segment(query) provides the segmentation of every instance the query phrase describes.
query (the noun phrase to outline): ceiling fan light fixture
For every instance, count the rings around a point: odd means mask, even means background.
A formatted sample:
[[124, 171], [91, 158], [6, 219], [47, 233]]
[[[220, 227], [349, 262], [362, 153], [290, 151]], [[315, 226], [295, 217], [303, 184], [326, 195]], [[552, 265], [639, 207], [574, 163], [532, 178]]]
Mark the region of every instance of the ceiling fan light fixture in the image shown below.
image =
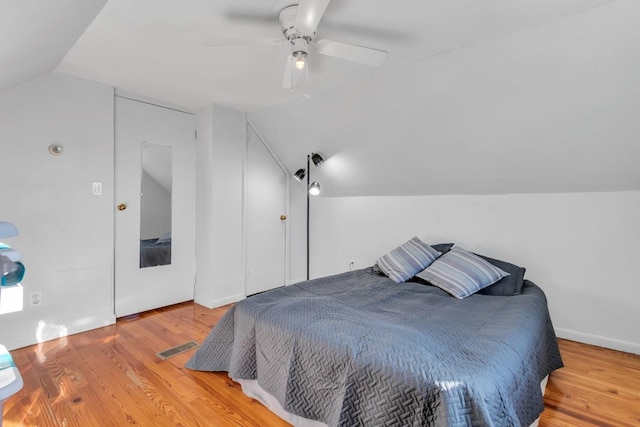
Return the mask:
[[294, 61], [296, 69], [301, 70], [305, 69], [306, 61], [306, 53], [302, 52], [296, 52], [295, 61]]
[[296, 69], [301, 70], [305, 68], [308, 56], [308, 44], [307, 40], [303, 37], [297, 37], [291, 41], [292, 47], [294, 62]]
[[[290, 45], [292, 51], [287, 55], [281, 88], [291, 91], [295, 95], [294, 89], [299, 87], [302, 80], [308, 87], [309, 71], [309, 52], [312, 46], [318, 54], [366, 65], [378, 67], [383, 65], [387, 58], [387, 52], [383, 50], [339, 41], [324, 39], [316, 40], [318, 27], [331, 0], [277, 0], [271, 9], [271, 14], [266, 19], [271, 20], [277, 14], [282, 35], [282, 39], [246, 37], [238, 39], [219, 37], [210, 42], [202, 42], [208, 46], [236, 46], [260, 44], [277, 45], [284, 43]], [[241, 12], [242, 17], [255, 21], [256, 14]]]

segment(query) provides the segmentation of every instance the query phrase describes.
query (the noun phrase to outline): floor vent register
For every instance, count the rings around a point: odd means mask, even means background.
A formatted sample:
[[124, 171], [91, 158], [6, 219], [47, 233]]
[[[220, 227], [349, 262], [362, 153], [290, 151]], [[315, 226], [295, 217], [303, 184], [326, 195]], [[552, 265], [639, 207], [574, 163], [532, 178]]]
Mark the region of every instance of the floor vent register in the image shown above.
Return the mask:
[[179, 345], [157, 353], [157, 355], [160, 359], [165, 360], [169, 358], [198, 347], [200, 345], [194, 341], [189, 341], [189, 342]]

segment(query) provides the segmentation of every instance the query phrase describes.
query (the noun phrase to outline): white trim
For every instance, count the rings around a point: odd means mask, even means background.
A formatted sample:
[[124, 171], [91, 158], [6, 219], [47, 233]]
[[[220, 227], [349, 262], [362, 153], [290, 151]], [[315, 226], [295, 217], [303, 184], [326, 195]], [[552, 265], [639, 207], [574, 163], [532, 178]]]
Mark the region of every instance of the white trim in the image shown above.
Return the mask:
[[555, 330], [557, 337], [587, 344], [616, 350], [640, 355], [640, 343], [636, 343], [610, 338], [563, 328], [555, 328]]
[[195, 115], [195, 111], [189, 108], [176, 104], [170, 103], [153, 98], [138, 94], [126, 91], [114, 87], [114, 96], [117, 97], [126, 98], [135, 101], [151, 104], [156, 106], [178, 111], [188, 114]]
[[[116, 186], [116, 175], [117, 171], [116, 166], [116, 123], [115, 119], [116, 115], [116, 89], [112, 87], [112, 120], [113, 118], [112, 127], [111, 141], [112, 147], [112, 174], [110, 182], [111, 187], [113, 190], [111, 203], [112, 209], [116, 206], [117, 195], [115, 190]], [[111, 229], [112, 256], [111, 260], [112, 264], [110, 270], [111, 274], [110, 283], [111, 288], [110, 297], [110, 311], [113, 315], [115, 320], [115, 301], [116, 297], [115, 292], [116, 262], [116, 227], [117, 215], [115, 214], [115, 210], [112, 210], [112, 230]]]
[[[68, 323], [61, 324], [66, 328], [66, 334], [63, 336], [68, 336], [87, 331], [115, 324], [116, 320], [115, 314], [111, 313], [102, 315], [84, 317], [70, 320]], [[13, 350], [19, 348], [25, 347], [39, 343], [34, 333], [18, 337], [2, 342], [9, 350]], [[62, 337], [50, 337], [50, 338], [43, 340], [43, 342], [57, 339]]]
[[273, 148], [268, 141], [257, 129], [257, 128], [253, 122], [247, 119], [247, 123], [252, 129], [256, 134], [265, 147], [285, 174], [289, 176], [291, 175], [291, 173], [286, 166], [282, 161], [275, 150]]
[[249, 124], [246, 112], [243, 115], [244, 120], [243, 127], [243, 138], [242, 169], [242, 199], [241, 214], [242, 228], [241, 232], [242, 246], [241, 262], [242, 270], [242, 293], [246, 298], [247, 292], [248, 246], [248, 216], [246, 211], [248, 204], [247, 198], [248, 196], [248, 181], [247, 177], [248, 169], [248, 154], [250, 133], [248, 128]]
[[241, 294], [237, 294], [222, 298], [215, 299], [211, 300], [203, 300], [198, 299], [194, 301], [196, 303], [210, 309], [216, 308], [222, 306], [240, 301], [246, 298], [245, 294], [243, 293]]

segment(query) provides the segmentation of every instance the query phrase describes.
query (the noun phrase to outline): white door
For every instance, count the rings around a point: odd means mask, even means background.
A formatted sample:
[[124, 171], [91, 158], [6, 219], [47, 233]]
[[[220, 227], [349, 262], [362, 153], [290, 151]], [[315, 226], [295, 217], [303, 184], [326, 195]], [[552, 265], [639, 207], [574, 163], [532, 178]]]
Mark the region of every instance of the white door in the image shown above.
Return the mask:
[[115, 103], [115, 205], [115, 315], [119, 317], [193, 299], [195, 274], [195, 163], [194, 118], [192, 114], [116, 96]]
[[286, 195], [286, 187], [287, 175], [264, 145], [251, 126], [248, 126], [247, 195], [246, 203], [247, 213], [247, 295], [253, 294], [285, 285]]

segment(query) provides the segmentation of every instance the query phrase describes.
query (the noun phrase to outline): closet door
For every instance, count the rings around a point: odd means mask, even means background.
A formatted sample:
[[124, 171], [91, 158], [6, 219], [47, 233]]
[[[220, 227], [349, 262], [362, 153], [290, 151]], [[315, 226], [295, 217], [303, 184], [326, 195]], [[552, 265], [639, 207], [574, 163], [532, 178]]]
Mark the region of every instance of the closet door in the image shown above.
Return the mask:
[[119, 317], [193, 299], [195, 276], [195, 163], [194, 118], [192, 114], [116, 96], [115, 103], [115, 268], [115, 315]]
[[255, 132], [251, 126], [248, 127], [246, 215], [247, 219], [247, 261], [246, 282], [247, 296], [285, 285], [286, 233], [286, 191], [287, 175]]

